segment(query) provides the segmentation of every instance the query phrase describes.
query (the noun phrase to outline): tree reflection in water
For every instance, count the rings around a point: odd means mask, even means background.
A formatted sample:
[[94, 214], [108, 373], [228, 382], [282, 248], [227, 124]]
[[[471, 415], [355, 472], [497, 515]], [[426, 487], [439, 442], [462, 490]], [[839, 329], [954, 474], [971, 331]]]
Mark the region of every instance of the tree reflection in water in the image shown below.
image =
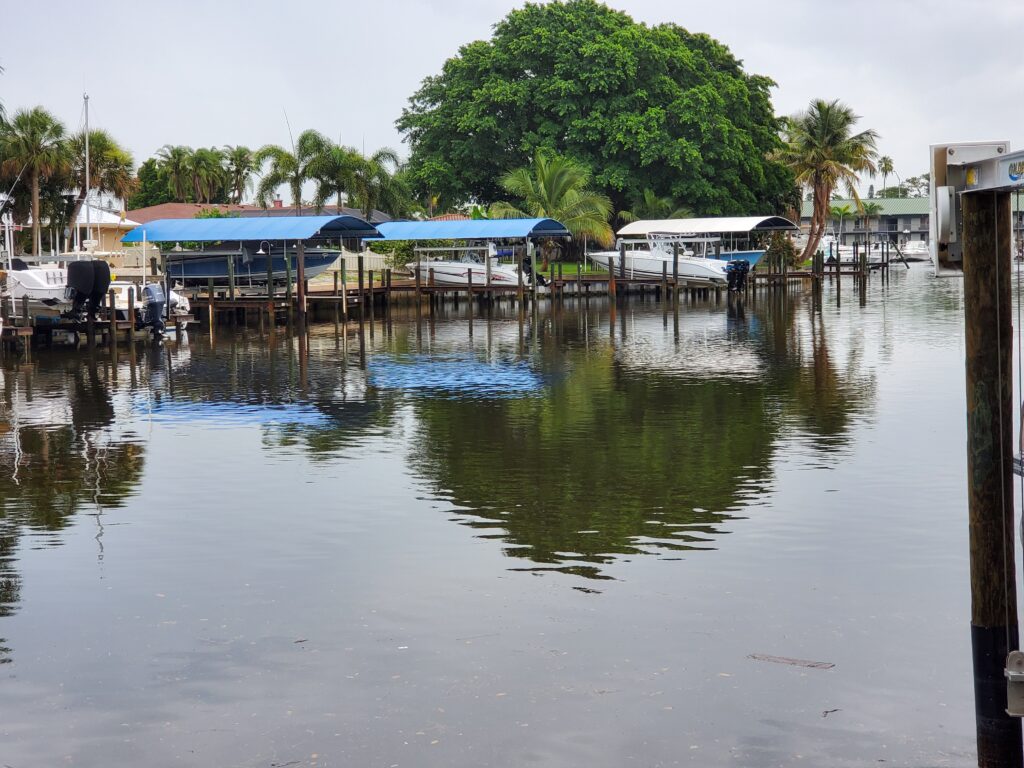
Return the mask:
[[[20, 578], [14, 567], [20, 538], [26, 531], [51, 535], [65, 528], [76, 514], [86, 508], [98, 515], [105, 509], [120, 507], [131, 494], [141, 478], [144, 461], [144, 446], [130, 434], [121, 432], [115, 425], [115, 410], [110, 391], [111, 368], [69, 357], [56, 375], [40, 376], [32, 366], [0, 369], [0, 464], [11, 469], [0, 474], [0, 616], [9, 615], [16, 607], [20, 594]], [[59, 543], [59, 539], [50, 535], [46, 540], [49, 544]], [[1, 648], [0, 660], [9, 659]]]
[[697, 313], [684, 315], [682, 334], [658, 312], [631, 312], [611, 341], [603, 331], [584, 343], [573, 343], [573, 322], [559, 346], [550, 339], [534, 361], [538, 367], [559, 366], [564, 372], [541, 397], [487, 398], [419, 397], [414, 401], [418, 431], [410, 459], [415, 472], [428, 481], [435, 494], [462, 509], [461, 522], [505, 543], [507, 555], [529, 561], [525, 569], [562, 571], [592, 578], [609, 578], [602, 565], [642, 553], [677, 558], [681, 552], [712, 547], [726, 520], [745, 515], [770, 482], [773, 455], [782, 430], [795, 427], [810, 434], [822, 449], [833, 450], [844, 441], [854, 415], [867, 410], [875, 383], [860, 372], [855, 349], [850, 352], [845, 370], [838, 369], [821, 318], [794, 301], [781, 298], [750, 307], [711, 310], [706, 327]]

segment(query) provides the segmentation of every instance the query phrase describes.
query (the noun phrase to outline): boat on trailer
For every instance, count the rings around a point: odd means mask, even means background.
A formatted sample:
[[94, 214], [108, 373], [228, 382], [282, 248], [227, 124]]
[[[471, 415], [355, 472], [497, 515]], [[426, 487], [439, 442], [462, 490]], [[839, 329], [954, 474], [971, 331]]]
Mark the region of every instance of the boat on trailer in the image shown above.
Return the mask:
[[718, 285], [727, 283], [727, 265], [731, 262], [743, 261], [752, 270], [764, 256], [763, 235], [777, 231], [798, 231], [798, 227], [790, 220], [777, 216], [761, 217], [720, 217], [634, 221], [619, 230], [616, 251], [605, 251], [588, 254], [591, 260], [606, 269], [619, 268], [623, 247], [626, 276], [653, 279], [676, 275], [680, 280], [705, 285]]

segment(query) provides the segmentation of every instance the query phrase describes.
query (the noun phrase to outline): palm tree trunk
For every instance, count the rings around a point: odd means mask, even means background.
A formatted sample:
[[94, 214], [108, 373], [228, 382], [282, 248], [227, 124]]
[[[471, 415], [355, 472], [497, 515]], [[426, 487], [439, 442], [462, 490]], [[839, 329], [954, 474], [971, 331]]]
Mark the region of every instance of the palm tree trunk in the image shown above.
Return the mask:
[[40, 215], [40, 189], [39, 174], [37, 170], [33, 170], [31, 177], [31, 205], [32, 227], [32, 245], [31, 252], [34, 256], [38, 256], [40, 251], [39, 242], [41, 228]]
[[826, 184], [816, 184], [814, 190], [814, 207], [812, 217], [812, 222], [808, 242], [800, 260], [806, 260], [815, 253], [822, 238], [827, 221], [828, 205], [831, 195], [831, 191]]

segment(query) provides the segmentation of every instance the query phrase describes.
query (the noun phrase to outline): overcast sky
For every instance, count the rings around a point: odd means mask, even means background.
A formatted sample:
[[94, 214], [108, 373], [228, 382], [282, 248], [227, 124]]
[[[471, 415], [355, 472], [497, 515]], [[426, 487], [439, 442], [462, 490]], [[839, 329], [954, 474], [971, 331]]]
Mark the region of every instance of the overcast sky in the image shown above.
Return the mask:
[[[148, 1], [1, 0], [0, 96], [9, 111], [41, 103], [66, 121], [70, 130], [80, 127], [82, 91], [89, 91], [93, 126], [107, 128], [142, 161], [166, 143], [201, 145], [288, 143], [285, 110], [295, 132], [311, 127], [368, 151], [387, 144], [408, 153], [393, 125], [409, 95], [465, 43], [488, 37], [493, 24], [522, 2], [501, 0], [378, 0], [374, 2]], [[927, 144], [953, 140], [1008, 139], [1022, 149], [1024, 66], [1018, 43], [1024, 33], [1024, 3], [1019, 0], [862, 0], [854, 4], [820, 0], [700, 0], [618, 0], [610, 4], [649, 24], [670, 20], [695, 32], [706, 32], [729, 46], [750, 72], [766, 75], [778, 82], [773, 99], [778, 113], [794, 112], [816, 97], [843, 99], [881, 134], [880, 151], [893, 157], [901, 177], [927, 171]]]

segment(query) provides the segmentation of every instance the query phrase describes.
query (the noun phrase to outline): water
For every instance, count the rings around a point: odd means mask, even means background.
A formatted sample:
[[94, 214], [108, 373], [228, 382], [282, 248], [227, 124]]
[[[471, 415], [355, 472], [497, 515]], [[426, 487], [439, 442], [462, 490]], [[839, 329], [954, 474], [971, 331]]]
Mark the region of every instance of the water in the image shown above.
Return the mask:
[[[0, 764], [99, 766], [480, 766], [971, 765], [974, 745], [967, 548], [961, 283], [894, 269], [890, 287], [873, 278], [865, 307], [845, 282], [840, 306], [828, 285], [819, 312], [808, 291], [736, 305], [684, 304], [678, 315], [636, 300], [612, 314], [601, 300], [520, 323], [504, 308], [491, 320], [450, 309], [418, 325], [400, 314], [365, 337], [318, 324], [305, 350], [284, 332], [194, 333], [187, 348], [122, 350], [117, 361], [60, 350], [2, 368], [0, 426]], [[807, 668], [748, 658], [754, 653], [828, 662], [832, 669]]]

